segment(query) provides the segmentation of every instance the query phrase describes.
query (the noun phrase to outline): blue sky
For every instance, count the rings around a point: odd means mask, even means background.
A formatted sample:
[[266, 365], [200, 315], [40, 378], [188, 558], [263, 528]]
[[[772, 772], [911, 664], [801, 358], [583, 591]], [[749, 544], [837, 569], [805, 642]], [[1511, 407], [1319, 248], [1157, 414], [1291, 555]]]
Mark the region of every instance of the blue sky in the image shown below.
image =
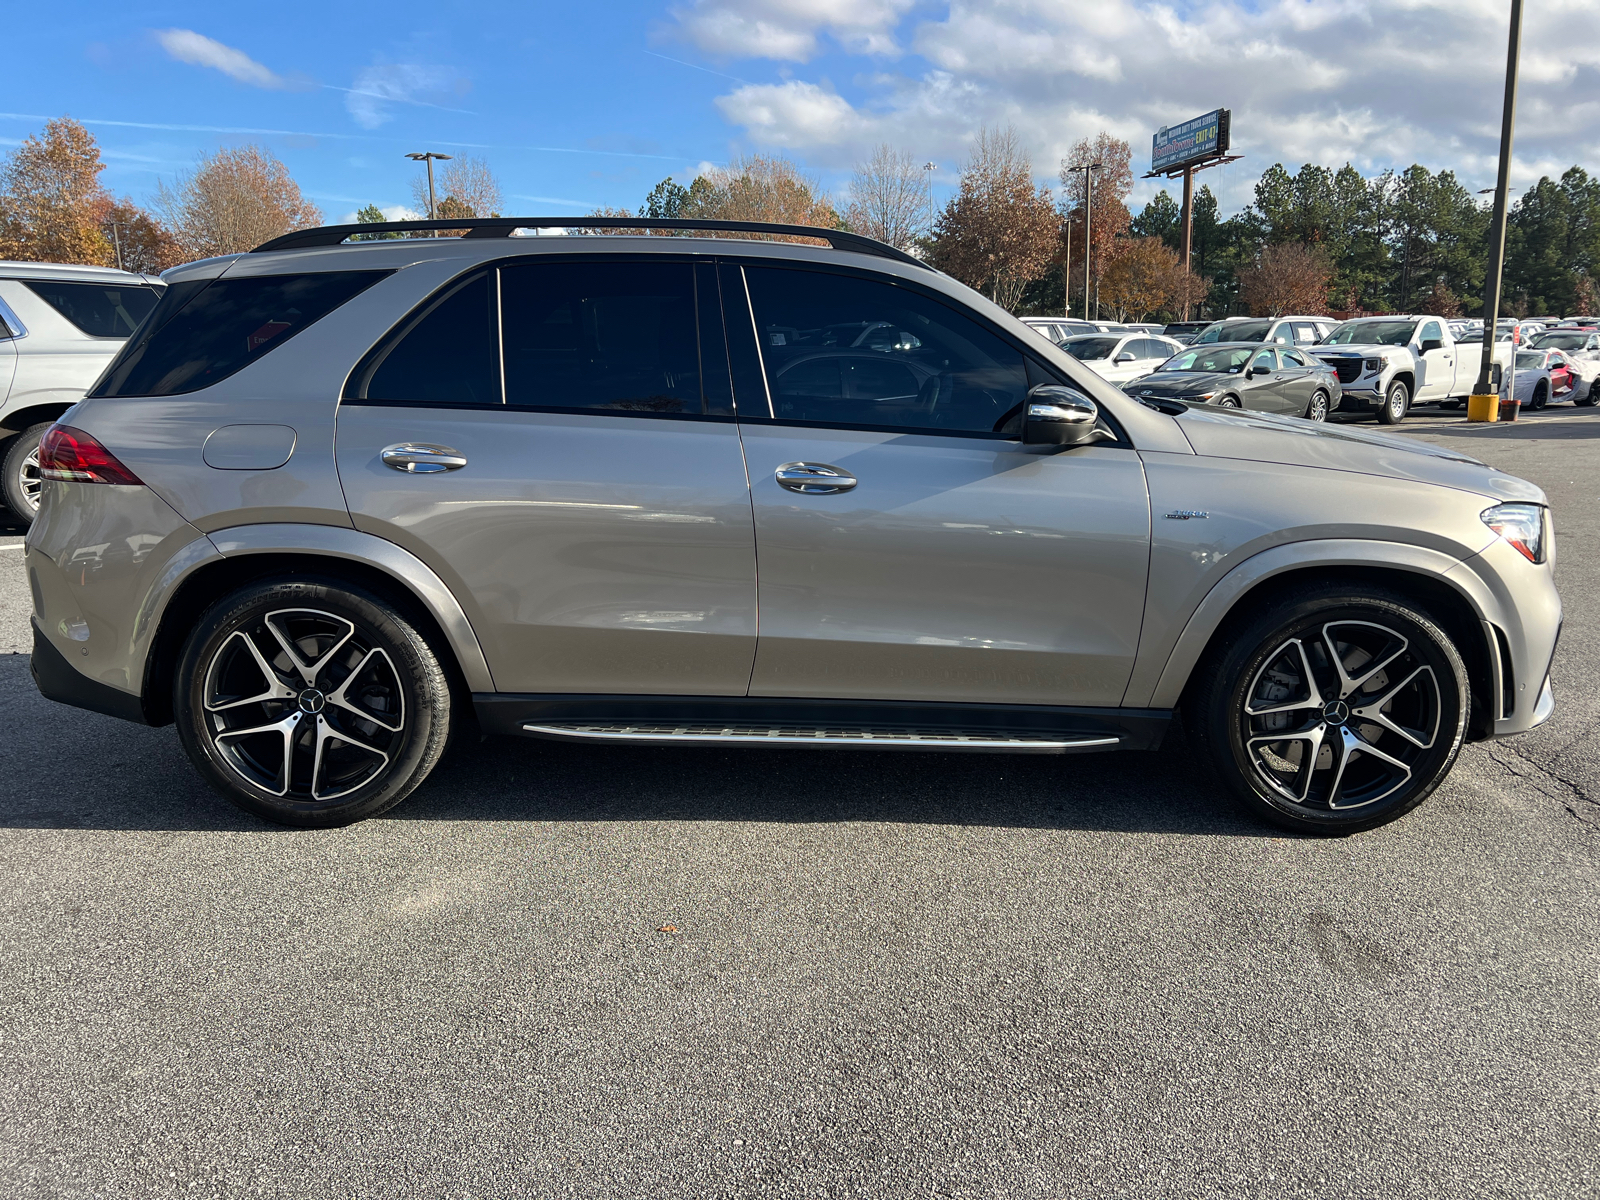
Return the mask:
[[[1142, 164], [1155, 128], [1228, 104], [1245, 161], [1207, 175], [1228, 210], [1248, 202], [1253, 179], [1271, 162], [1354, 162], [1366, 172], [1416, 162], [1455, 169], [1470, 187], [1492, 183], [1504, 40], [1505, 0], [1296, 0], [1163, 4], [1132, 0], [984, 0], [691, 0], [594, 4], [390, 3], [333, 10], [308, 4], [134, 6], [83, 0], [67, 9], [17, 4], [7, 13], [7, 67], [0, 94], [0, 149], [15, 143], [51, 116], [68, 114], [89, 124], [105, 151], [108, 187], [138, 199], [215, 147], [256, 141], [280, 156], [331, 221], [366, 203], [405, 205], [415, 168], [402, 155], [423, 148], [480, 155], [492, 165], [513, 213], [574, 214], [605, 203], [636, 207], [654, 182], [751, 149], [788, 153], [840, 192], [853, 162], [884, 140], [939, 163], [938, 191], [946, 195], [978, 126], [1014, 123], [1045, 182], [1072, 141], [1104, 127], [1131, 141]], [[1518, 183], [1577, 162], [1600, 171], [1600, 10], [1593, 0], [1542, 0], [1528, 13]], [[1134, 207], [1156, 187], [1141, 183]]]

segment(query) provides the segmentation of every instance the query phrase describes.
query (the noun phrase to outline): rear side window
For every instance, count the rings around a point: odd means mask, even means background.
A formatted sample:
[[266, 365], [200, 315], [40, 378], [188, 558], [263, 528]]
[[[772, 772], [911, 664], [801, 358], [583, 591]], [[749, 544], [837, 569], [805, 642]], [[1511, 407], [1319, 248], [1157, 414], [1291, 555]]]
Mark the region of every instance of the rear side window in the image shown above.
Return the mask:
[[164, 396], [198, 391], [232, 375], [285, 342], [388, 274], [380, 270], [279, 275], [214, 280], [192, 293], [182, 306], [156, 313], [138, 338], [129, 340], [91, 396]]
[[956, 309], [906, 287], [850, 275], [819, 271], [753, 266], [745, 268], [775, 419], [879, 427], [919, 427], [941, 432], [993, 433], [1027, 392], [1023, 353]]
[[512, 264], [501, 268], [502, 335], [506, 403], [519, 406], [655, 414], [700, 414], [706, 411], [702, 397], [696, 323], [695, 279], [691, 263], [637, 261], [581, 262]]
[[495, 325], [496, 318], [491, 274], [479, 272], [447, 291], [414, 320], [410, 328], [379, 358], [365, 366], [366, 379], [357, 385], [356, 394], [369, 399], [445, 405], [501, 404]]
[[156, 306], [158, 291], [154, 287], [96, 284], [92, 283], [25, 280], [26, 286], [82, 332], [95, 337], [124, 339], [130, 337], [142, 320]]

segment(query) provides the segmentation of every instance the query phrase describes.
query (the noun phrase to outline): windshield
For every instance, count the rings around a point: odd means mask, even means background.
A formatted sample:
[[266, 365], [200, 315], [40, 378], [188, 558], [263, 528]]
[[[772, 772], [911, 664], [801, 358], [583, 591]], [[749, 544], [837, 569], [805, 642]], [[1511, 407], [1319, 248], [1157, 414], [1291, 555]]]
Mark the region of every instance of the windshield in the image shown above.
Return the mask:
[[1325, 338], [1321, 344], [1331, 345], [1376, 344], [1402, 346], [1409, 342], [1416, 327], [1416, 321], [1361, 321], [1345, 323]]
[[1519, 370], [1539, 370], [1545, 366], [1545, 354], [1540, 351], [1519, 351], [1516, 355], [1515, 367]]
[[1104, 358], [1110, 355], [1113, 349], [1121, 339], [1116, 337], [1079, 336], [1066, 339], [1060, 346], [1079, 360], [1094, 360]]
[[1589, 335], [1582, 333], [1547, 333], [1539, 336], [1534, 340], [1533, 345], [1540, 349], [1581, 350], [1586, 345]]
[[1219, 373], [1238, 373], [1244, 366], [1254, 351], [1249, 346], [1208, 351], [1193, 350], [1180, 353], [1158, 367], [1157, 371], [1189, 371]]
[[1240, 321], [1224, 323], [1220, 322], [1207, 327], [1195, 340], [1196, 344], [1205, 344], [1226, 341], [1261, 341], [1265, 339], [1272, 323], [1269, 319], [1259, 321]]

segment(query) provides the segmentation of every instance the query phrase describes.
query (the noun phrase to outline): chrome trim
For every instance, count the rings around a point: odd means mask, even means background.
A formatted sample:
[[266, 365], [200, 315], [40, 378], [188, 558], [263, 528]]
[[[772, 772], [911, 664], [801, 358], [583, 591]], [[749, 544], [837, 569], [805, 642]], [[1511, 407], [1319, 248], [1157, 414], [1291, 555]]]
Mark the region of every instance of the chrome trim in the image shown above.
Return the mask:
[[456, 470], [466, 466], [468, 459], [453, 448], [432, 444], [407, 442], [388, 446], [380, 452], [382, 463], [396, 470], [413, 474], [431, 474]]
[[780, 747], [899, 749], [1052, 754], [1078, 750], [1114, 748], [1122, 743], [1119, 737], [1103, 737], [1050, 740], [991, 735], [876, 730], [816, 729], [808, 733], [795, 727], [763, 729], [739, 726], [647, 724], [630, 725], [606, 724], [542, 725], [529, 723], [522, 726], [523, 732], [558, 740], [623, 742], [648, 745], [703, 744]]
[[855, 488], [859, 482], [856, 478], [839, 468], [826, 464], [802, 462], [797, 461], [782, 464], [775, 469], [774, 478], [780, 487], [795, 493], [824, 495], [841, 493]]
[[9, 336], [0, 335], [0, 340], [17, 341], [27, 337], [29, 332], [26, 326], [7, 303], [0, 295], [0, 319], [3, 319], [5, 327], [11, 331]]

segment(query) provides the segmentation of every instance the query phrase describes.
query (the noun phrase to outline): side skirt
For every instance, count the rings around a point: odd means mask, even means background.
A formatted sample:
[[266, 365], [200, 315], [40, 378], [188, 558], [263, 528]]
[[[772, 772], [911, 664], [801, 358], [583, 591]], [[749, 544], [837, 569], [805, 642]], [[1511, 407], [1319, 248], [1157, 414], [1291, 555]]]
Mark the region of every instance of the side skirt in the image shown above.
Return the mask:
[[574, 741], [652, 744], [927, 750], [966, 752], [1062, 754], [1110, 750], [1159, 748], [1172, 716], [1171, 710], [822, 700], [797, 698], [507, 694], [478, 693], [473, 698], [480, 726], [489, 733]]

